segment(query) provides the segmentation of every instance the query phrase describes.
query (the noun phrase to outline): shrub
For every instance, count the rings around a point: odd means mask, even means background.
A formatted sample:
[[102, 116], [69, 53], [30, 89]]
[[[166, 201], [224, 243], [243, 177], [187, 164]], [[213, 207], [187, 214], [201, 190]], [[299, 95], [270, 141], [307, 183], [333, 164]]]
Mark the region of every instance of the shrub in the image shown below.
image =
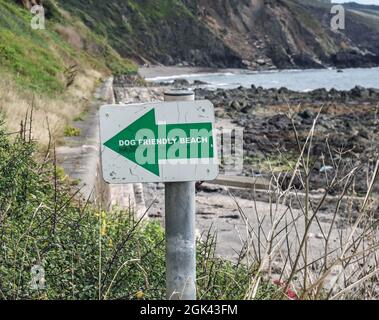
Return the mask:
[[64, 129], [64, 136], [68, 137], [79, 136], [80, 136], [81, 132], [80, 129], [76, 128], [73, 127], [68, 125]]

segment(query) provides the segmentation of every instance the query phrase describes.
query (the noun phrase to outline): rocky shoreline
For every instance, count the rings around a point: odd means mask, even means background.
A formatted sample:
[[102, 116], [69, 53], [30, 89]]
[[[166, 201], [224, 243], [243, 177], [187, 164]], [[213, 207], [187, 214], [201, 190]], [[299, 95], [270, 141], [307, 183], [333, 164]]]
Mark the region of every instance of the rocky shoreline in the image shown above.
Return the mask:
[[[261, 174], [269, 174], [265, 168], [258, 170], [253, 164], [265, 162], [269, 158], [278, 173], [283, 173], [296, 163], [299, 152], [299, 146], [304, 144], [316, 118], [317, 120], [311, 148], [306, 150], [310, 157], [311, 172], [310, 177], [311, 190], [325, 189], [327, 184], [328, 176], [324, 171], [329, 171], [329, 176], [338, 169], [338, 176], [346, 175], [349, 171], [356, 167], [360, 167], [355, 177], [355, 193], [364, 194], [367, 190], [368, 178], [379, 155], [379, 90], [356, 87], [348, 91], [329, 90], [321, 89], [308, 92], [295, 92], [285, 88], [275, 89], [265, 89], [252, 86], [250, 89], [242, 87], [236, 89], [211, 91], [204, 89], [196, 89], [197, 99], [209, 99], [215, 104], [217, 117], [227, 119], [237, 126], [244, 128], [244, 175]], [[329, 193], [335, 194], [343, 188], [342, 184], [333, 188]], [[302, 189], [303, 185], [295, 179], [294, 183], [297, 188]], [[374, 185], [375, 192], [379, 192], [379, 182]], [[287, 181], [283, 181], [284, 187]]]
[[[313, 104], [336, 103], [352, 105], [365, 104], [379, 104], [379, 89], [357, 86], [350, 90], [338, 90], [334, 89], [328, 90], [324, 88], [305, 92], [292, 91], [284, 87], [278, 89], [274, 88], [266, 89], [252, 85], [251, 88], [240, 87], [236, 89], [224, 90], [219, 89], [215, 91], [200, 89], [196, 91], [197, 95], [203, 97], [207, 96], [216, 103], [224, 102], [228, 99], [231, 107], [243, 113], [248, 113], [250, 107], [268, 105], [279, 105], [284, 103], [297, 104]], [[186, 83], [181, 80], [178, 84], [182, 85]]]

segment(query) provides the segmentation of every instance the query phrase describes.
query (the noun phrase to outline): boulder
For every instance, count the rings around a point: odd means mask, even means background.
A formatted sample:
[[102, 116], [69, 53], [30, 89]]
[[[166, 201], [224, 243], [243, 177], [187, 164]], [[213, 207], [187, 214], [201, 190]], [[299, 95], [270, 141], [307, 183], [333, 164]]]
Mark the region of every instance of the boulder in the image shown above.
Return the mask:
[[175, 79], [173, 83], [173, 86], [176, 87], [186, 87], [190, 86], [189, 80], [188, 82], [186, 79]]
[[367, 89], [361, 86], [355, 86], [350, 92], [353, 97], [358, 98], [369, 98], [370, 96], [370, 91]]

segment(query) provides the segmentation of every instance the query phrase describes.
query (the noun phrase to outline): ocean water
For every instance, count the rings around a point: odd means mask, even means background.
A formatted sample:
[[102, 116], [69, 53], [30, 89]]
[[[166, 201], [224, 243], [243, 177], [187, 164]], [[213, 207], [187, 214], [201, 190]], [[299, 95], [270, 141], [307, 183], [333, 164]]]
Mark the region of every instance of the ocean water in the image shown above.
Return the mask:
[[171, 82], [177, 79], [185, 79], [191, 82], [198, 80], [208, 83], [207, 87], [212, 88], [235, 88], [239, 86], [250, 87], [254, 84], [256, 87], [261, 86], [264, 88], [276, 88], [285, 87], [292, 90], [299, 91], [308, 91], [321, 88], [343, 90], [349, 90], [358, 85], [367, 88], [379, 88], [379, 68], [369, 68], [365, 69], [357, 68], [355, 69], [343, 69], [341, 73], [334, 69], [287, 70], [277, 71], [254, 72], [241, 70], [226, 70], [225, 72], [219, 71], [212, 73], [202, 73], [184, 74], [162, 77], [148, 78], [147, 81], [160, 82]]

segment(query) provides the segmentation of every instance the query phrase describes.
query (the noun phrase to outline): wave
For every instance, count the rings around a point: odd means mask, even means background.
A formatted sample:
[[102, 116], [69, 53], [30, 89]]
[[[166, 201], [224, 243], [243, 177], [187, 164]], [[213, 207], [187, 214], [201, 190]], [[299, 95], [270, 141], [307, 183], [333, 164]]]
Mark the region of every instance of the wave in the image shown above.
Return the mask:
[[335, 69], [289, 70], [279, 70], [242, 72], [226, 70], [223, 72], [207, 72], [155, 77], [146, 79], [155, 82], [160, 81], [170, 83], [179, 78], [186, 79], [191, 82], [194, 80], [199, 80], [207, 83], [206, 87], [211, 88], [229, 89], [241, 86], [248, 88], [253, 84], [256, 86], [261, 86], [265, 88], [275, 88], [286, 87], [291, 90], [307, 92], [319, 88], [335, 88], [339, 90], [349, 90], [357, 85], [373, 88], [379, 88], [379, 67], [372, 68], [344, 69], [344, 73], [337, 73]]
[[177, 79], [197, 78], [199, 77], [218, 76], [234, 76], [237, 74], [229, 72], [224, 72], [226, 73], [199, 73], [185, 74], [166, 76], [160, 76], [156, 77], [146, 78], [147, 81], [155, 82], [164, 81], [173, 81]]

